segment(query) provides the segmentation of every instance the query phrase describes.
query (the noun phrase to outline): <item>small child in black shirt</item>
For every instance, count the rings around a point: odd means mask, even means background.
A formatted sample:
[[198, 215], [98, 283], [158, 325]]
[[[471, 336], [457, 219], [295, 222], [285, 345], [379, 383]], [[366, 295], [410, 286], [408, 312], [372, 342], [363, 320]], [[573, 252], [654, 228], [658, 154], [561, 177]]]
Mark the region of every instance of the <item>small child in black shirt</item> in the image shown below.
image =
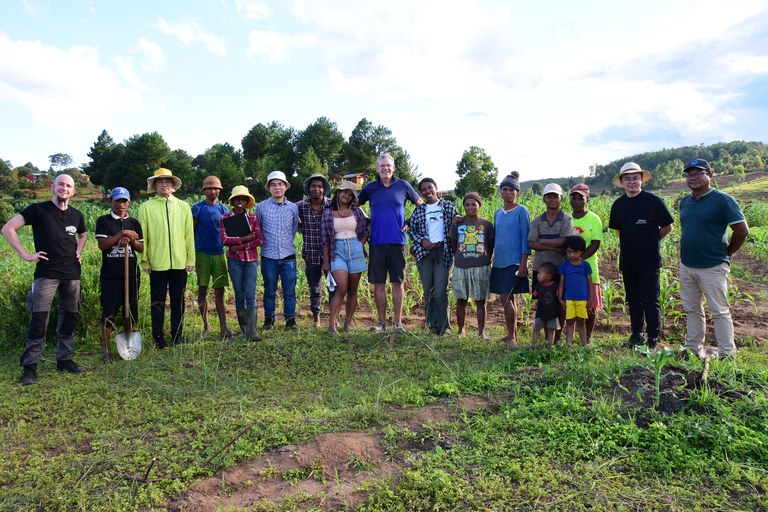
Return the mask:
[[536, 285], [535, 292], [537, 299], [536, 313], [531, 348], [533, 348], [537, 345], [541, 329], [544, 329], [544, 343], [547, 345], [553, 345], [556, 331], [560, 328], [559, 322], [560, 304], [557, 294], [558, 286], [554, 279], [557, 273], [555, 265], [549, 262], [545, 262], [540, 265], [537, 270], [538, 276], [538, 281]]

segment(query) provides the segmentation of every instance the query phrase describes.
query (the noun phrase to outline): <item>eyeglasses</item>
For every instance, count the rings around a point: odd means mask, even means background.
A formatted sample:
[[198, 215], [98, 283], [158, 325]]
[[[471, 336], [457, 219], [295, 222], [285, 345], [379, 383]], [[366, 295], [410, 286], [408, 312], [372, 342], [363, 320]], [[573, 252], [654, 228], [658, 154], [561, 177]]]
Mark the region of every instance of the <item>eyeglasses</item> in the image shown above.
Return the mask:
[[702, 176], [703, 175], [708, 174], [704, 171], [700, 170], [696, 171], [693, 171], [683, 172], [683, 177], [686, 178], [697, 178]]
[[627, 182], [637, 182], [642, 181], [642, 178], [639, 176], [626, 176], [622, 178], [622, 181]]

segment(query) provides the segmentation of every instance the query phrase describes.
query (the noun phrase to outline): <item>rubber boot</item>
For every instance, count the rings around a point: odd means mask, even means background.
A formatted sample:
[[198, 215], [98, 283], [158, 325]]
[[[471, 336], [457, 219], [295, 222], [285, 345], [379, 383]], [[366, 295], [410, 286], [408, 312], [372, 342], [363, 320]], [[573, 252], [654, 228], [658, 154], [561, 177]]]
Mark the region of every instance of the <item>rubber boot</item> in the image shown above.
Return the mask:
[[240, 327], [243, 336], [247, 336], [247, 314], [246, 310], [238, 310], [236, 311], [238, 323]]
[[257, 308], [249, 308], [247, 311], [247, 323], [246, 338], [251, 341], [260, 341], [263, 339], [256, 333], [257, 313]]

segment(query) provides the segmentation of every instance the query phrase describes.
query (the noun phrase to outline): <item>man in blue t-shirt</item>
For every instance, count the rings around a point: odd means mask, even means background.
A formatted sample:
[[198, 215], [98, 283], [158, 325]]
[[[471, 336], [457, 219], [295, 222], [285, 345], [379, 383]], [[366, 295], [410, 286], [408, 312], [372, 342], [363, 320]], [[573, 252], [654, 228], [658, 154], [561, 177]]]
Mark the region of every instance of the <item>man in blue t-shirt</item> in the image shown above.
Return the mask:
[[[697, 353], [705, 341], [706, 324], [703, 303], [705, 296], [712, 318], [719, 355], [734, 357], [736, 353], [733, 324], [727, 299], [729, 266], [730, 257], [741, 247], [750, 232], [741, 209], [731, 196], [711, 187], [712, 169], [706, 160], [694, 159], [686, 165], [683, 173], [691, 193], [680, 201], [680, 216], [681, 228], [679, 273], [681, 302], [687, 318], [687, 325], [685, 346]], [[729, 243], [726, 237], [729, 225], [733, 232]]]
[[387, 306], [386, 287], [386, 279], [389, 274], [393, 298], [393, 329], [397, 332], [405, 332], [402, 322], [402, 313], [405, 272], [405, 236], [404, 232], [406, 199], [418, 206], [422, 201], [414, 189], [407, 181], [394, 177], [395, 166], [393, 157], [386, 152], [377, 158], [377, 169], [379, 179], [365, 185], [359, 195], [360, 205], [370, 202], [371, 230], [368, 281], [374, 284], [374, 298], [378, 315], [378, 323], [370, 328], [370, 332], [383, 332], [385, 328]]
[[203, 182], [202, 191], [205, 196], [204, 200], [194, 205], [191, 210], [194, 224], [196, 259], [196, 268], [198, 284], [198, 301], [199, 309], [204, 325], [204, 334], [208, 334], [210, 330], [208, 315], [207, 293], [209, 285], [214, 289], [215, 303], [220, 325], [220, 335], [222, 339], [233, 337], [234, 333], [228, 329], [226, 321], [226, 308], [224, 300], [224, 292], [229, 283], [226, 259], [224, 247], [220, 237], [220, 222], [222, 215], [228, 213], [228, 208], [218, 201], [219, 194], [223, 188], [218, 177], [214, 176], [207, 176]]

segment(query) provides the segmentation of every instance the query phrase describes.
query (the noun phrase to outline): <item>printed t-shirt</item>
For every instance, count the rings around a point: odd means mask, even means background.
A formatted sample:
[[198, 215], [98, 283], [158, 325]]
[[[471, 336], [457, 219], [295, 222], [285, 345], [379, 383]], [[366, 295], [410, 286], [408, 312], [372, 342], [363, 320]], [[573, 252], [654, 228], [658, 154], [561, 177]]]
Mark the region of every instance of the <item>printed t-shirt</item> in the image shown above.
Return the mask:
[[84, 217], [80, 211], [70, 205], [64, 210], [59, 209], [52, 201], [46, 201], [29, 205], [20, 213], [24, 219], [26, 224], [32, 226], [35, 251], [42, 251], [46, 252], [48, 260], [40, 260], [36, 265], [34, 277], [39, 278], [70, 280], [79, 280], [81, 267], [76, 255], [78, 235], [86, 231]]
[[472, 219], [465, 217], [460, 224], [454, 222], [451, 227], [449, 233], [449, 238], [457, 240], [457, 247], [454, 258], [454, 265], [458, 268], [469, 268], [485, 266], [491, 264], [491, 254], [489, 251], [489, 243], [495, 238], [495, 231], [493, 225], [488, 221], [482, 218]]

